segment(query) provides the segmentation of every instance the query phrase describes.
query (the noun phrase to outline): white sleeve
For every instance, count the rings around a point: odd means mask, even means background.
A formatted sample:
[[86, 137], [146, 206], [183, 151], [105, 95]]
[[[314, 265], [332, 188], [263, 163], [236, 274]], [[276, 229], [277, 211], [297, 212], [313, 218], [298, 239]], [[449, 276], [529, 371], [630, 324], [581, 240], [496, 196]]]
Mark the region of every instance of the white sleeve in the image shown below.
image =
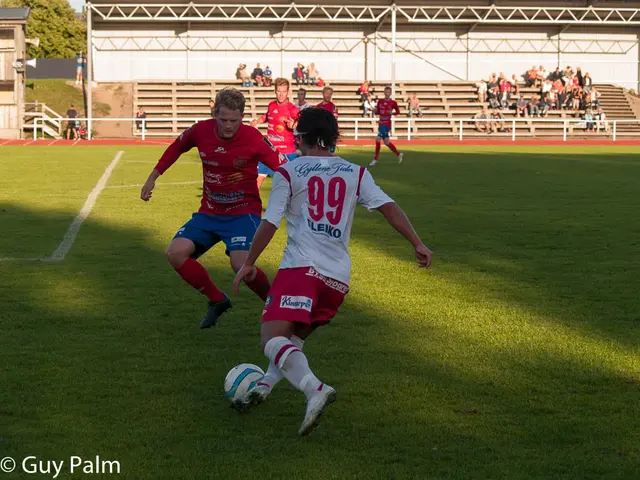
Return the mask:
[[278, 228], [283, 217], [289, 205], [291, 194], [291, 187], [288, 179], [283, 174], [278, 171], [276, 171], [273, 177], [273, 182], [268, 205], [262, 219], [268, 221]]
[[385, 204], [394, 202], [375, 182], [369, 171], [365, 169], [365, 171], [362, 177], [359, 190], [358, 203], [366, 208], [370, 211], [378, 208]]

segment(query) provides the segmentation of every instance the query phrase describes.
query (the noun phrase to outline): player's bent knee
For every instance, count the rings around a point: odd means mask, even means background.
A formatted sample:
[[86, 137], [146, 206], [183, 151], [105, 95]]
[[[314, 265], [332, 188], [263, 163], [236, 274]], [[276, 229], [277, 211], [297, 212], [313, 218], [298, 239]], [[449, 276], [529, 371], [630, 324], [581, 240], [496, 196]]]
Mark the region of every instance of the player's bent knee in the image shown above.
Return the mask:
[[192, 255], [195, 250], [195, 244], [189, 240], [185, 239], [178, 239], [173, 241], [172, 241], [165, 252], [168, 261], [172, 267], [177, 268], [181, 267], [188, 258]]

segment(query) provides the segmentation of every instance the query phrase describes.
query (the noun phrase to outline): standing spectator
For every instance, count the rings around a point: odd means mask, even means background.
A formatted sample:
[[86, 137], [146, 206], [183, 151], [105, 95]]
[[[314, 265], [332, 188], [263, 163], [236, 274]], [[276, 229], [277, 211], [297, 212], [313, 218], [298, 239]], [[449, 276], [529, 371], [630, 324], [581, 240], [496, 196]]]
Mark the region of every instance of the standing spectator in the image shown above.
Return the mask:
[[576, 70], [576, 76], [578, 81], [578, 85], [582, 88], [584, 88], [584, 79], [581, 67], [578, 66]]
[[580, 110], [581, 108], [581, 94], [579, 88], [580, 87], [574, 87], [571, 94], [570, 103], [570, 108], [573, 110]]
[[[147, 115], [142, 106], [139, 106], [136, 115], [136, 119], [135, 123], [137, 133], [138, 131], [139, 133], [143, 126], [143, 120], [141, 119], [146, 119]], [[210, 106], [212, 102], [210, 100]]]
[[332, 101], [333, 89], [328, 86], [323, 88], [322, 94], [323, 96], [323, 101], [316, 105], [316, 107], [324, 109], [332, 113], [337, 120], [338, 116], [338, 110], [336, 106]]
[[538, 98], [536, 95], [532, 95], [530, 99], [528, 107], [530, 116], [533, 117], [539, 116], [540, 110]]
[[592, 105], [596, 108], [600, 108], [600, 99], [602, 94], [597, 90], [595, 86], [592, 86], [590, 94], [591, 94], [592, 101]]
[[358, 94], [359, 93], [361, 97], [361, 101], [365, 101], [369, 95], [369, 82], [365, 80], [361, 85], [358, 90]]
[[592, 79], [589, 73], [588, 72], [584, 75], [583, 82], [583, 87], [586, 92], [590, 92], [593, 84]]
[[316, 84], [317, 78], [319, 74], [318, 70], [316, 68], [314, 63], [309, 64], [308, 73], [307, 84], [310, 85], [315, 86]]
[[210, 99], [209, 102], [210, 113], [211, 117], [215, 117], [214, 100], [212, 99]]
[[251, 78], [253, 82], [254, 82], [256, 86], [261, 87], [263, 86], [263, 76], [264, 74], [262, 69], [260, 65], [260, 63], [257, 63], [251, 75]]
[[86, 65], [87, 61], [86, 57], [85, 57], [83, 52], [79, 52], [76, 57], [76, 85], [80, 85], [83, 81], [84, 75], [84, 69]]
[[263, 73], [264, 75], [263, 79], [265, 88], [266, 87], [271, 87], [273, 81], [272, 76], [272, 72], [269, 66], [267, 64], [266, 68]]
[[528, 102], [524, 99], [524, 95], [520, 93], [520, 96], [516, 103], [516, 116], [518, 117], [522, 116], [527, 117], [528, 115], [527, 110]]
[[419, 98], [418, 98], [416, 93], [412, 93], [410, 96], [408, 104], [408, 111], [409, 117], [412, 117], [414, 112], [421, 118], [422, 116], [422, 112], [421, 110]]
[[72, 103], [67, 111], [66, 116], [70, 119], [67, 124], [66, 135], [66, 139], [69, 140], [71, 139], [71, 135], [73, 132], [74, 139], [78, 139], [78, 121], [74, 119], [78, 118], [78, 114], [73, 104]]
[[300, 63], [298, 63], [293, 72], [293, 79], [296, 81], [296, 85], [299, 86], [304, 83], [304, 66]]
[[476, 84], [478, 88], [477, 90], [478, 98], [478, 103], [482, 103], [486, 102], [487, 98], [487, 93], [488, 89], [487, 84], [484, 80], [481, 80], [480, 82]]
[[559, 110], [565, 108], [565, 104], [567, 96], [566, 90], [561, 80], [558, 80], [556, 86], [557, 97], [557, 101], [556, 103]]
[[297, 102], [295, 105], [301, 113], [304, 109], [311, 107], [311, 106], [306, 100], [306, 96], [307, 92], [305, 88], [299, 88], [298, 92], [297, 93]]

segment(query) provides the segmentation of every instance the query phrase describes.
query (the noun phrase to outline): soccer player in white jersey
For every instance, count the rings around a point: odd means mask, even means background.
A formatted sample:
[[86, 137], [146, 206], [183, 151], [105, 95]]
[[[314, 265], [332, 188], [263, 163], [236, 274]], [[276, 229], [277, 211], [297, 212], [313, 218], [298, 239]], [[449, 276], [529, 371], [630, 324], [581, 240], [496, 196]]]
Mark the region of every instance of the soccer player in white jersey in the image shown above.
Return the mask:
[[286, 217], [288, 240], [280, 267], [268, 294], [262, 316], [261, 343], [264, 353], [270, 362], [266, 375], [256, 386], [234, 404], [236, 409], [245, 410], [252, 404], [264, 401], [276, 383], [284, 377], [307, 397], [306, 415], [299, 431], [301, 436], [310, 433], [326, 406], [335, 400], [337, 392], [314, 375], [302, 350], [305, 338], [317, 327], [328, 323], [337, 312], [349, 288], [351, 262], [348, 247], [356, 204], [381, 212], [388, 222], [412, 244], [420, 267], [430, 267], [432, 253], [422, 242], [404, 213], [376, 184], [366, 168], [349, 162], [329, 152], [335, 148], [339, 135], [337, 121], [331, 112], [314, 107], [303, 110], [295, 134], [302, 157], [276, 170], [268, 207], [254, 237], [247, 260], [236, 276], [234, 287], [237, 293], [241, 281], [254, 274], [255, 262], [271, 241], [280, 224], [282, 217]]

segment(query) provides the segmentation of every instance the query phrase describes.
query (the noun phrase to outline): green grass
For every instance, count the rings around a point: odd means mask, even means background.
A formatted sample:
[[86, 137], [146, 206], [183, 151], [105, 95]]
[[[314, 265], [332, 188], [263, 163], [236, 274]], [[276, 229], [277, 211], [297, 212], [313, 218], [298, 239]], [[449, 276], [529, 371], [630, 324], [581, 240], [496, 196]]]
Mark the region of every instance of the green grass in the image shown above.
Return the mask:
[[[74, 105], [81, 116], [84, 115], [84, 97], [81, 89], [72, 85], [67, 84], [68, 80], [62, 79], [37, 79], [28, 81], [26, 87], [26, 101], [45, 103], [56, 112], [64, 117], [71, 104]], [[102, 102], [93, 102], [93, 114], [99, 116], [108, 116], [111, 111], [111, 106]]]
[[[261, 304], [248, 290], [242, 292], [214, 330], [198, 330], [205, 302], [168, 267], [162, 250], [196, 207], [201, 191], [197, 185], [159, 185], [150, 204], [138, 200], [139, 187], [105, 188], [64, 262], [0, 262], [0, 456], [68, 461], [70, 455], [119, 461], [125, 479], [275, 478], [486, 479], [634, 479], [640, 470], [640, 155], [631, 147], [436, 147], [408, 150], [401, 167], [385, 156], [373, 172], [377, 181], [405, 210], [436, 255], [431, 272], [416, 269], [409, 246], [377, 214], [357, 211], [352, 240], [353, 288], [337, 318], [309, 339], [304, 348], [317, 375], [338, 389], [338, 400], [308, 439], [295, 436], [304, 412], [304, 397], [283, 382], [265, 404], [243, 417], [230, 410], [221, 388], [230, 367], [243, 361], [266, 365], [258, 345]], [[0, 151], [0, 257], [35, 257], [51, 254], [118, 147], [3, 147]], [[127, 147], [108, 187], [142, 183], [162, 150], [152, 147]], [[216, 282], [228, 292], [233, 276], [220, 245], [202, 259]], [[182, 182], [201, 178], [197, 155], [192, 152], [179, 161], [159, 182]], [[272, 279], [285, 241], [281, 230], [261, 262]], [[370, 149], [344, 149], [344, 156], [361, 164], [370, 160]], [[67, 469], [59, 478], [71, 478]]]

